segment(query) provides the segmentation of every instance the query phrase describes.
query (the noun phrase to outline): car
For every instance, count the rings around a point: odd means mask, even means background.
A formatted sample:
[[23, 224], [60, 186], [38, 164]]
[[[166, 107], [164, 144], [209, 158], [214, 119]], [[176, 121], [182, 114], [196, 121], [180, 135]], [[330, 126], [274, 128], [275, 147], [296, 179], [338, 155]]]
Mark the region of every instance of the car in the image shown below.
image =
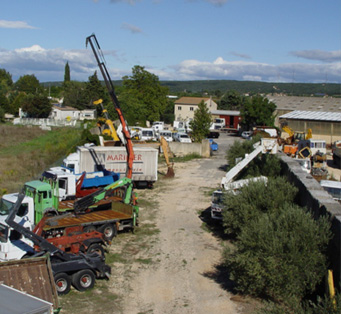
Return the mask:
[[220, 133], [217, 131], [215, 131], [211, 130], [208, 135], [207, 137], [210, 138], [219, 138]]
[[216, 143], [213, 139], [209, 139], [210, 147], [212, 151], [217, 151], [218, 149], [218, 143]]
[[242, 138], [247, 139], [252, 139], [253, 132], [251, 131], [243, 131], [241, 135]]
[[177, 141], [183, 143], [192, 143], [191, 139], [188, 134], [184, 133], [177, 133], [175, 139]]

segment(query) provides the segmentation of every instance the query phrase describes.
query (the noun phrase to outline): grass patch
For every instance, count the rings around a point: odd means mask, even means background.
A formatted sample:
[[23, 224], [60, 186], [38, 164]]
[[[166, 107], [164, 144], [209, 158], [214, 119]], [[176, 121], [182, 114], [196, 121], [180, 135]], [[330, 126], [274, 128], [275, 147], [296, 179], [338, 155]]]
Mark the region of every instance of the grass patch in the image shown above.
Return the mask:
[[172, 158], [172, 161], [175, 162], [186, 162], [190, 161], [194, 159], [201, 159], [202, 157], [202, 156], [196, 153], [193, 153], [183, 156], [176, 157]]
[[7, 193], [19, 191], [25, 182], [39, 178], [42, 172], [73, 151], [79, 142], [81, 137], [81, 130], [72, 128], [55, 128], [51, 131], [43, 131], [36, 127], [21, 127], [6, 125], [0, 125], [0, 132], [1, 140], [0, 149], [0, 195]]
[[152, 263], [152, 259], [151, 258], [141, 259], [143, 258], [140, 258], [136, 259], [136, 262], [143, 263], [141, 264], [146, 264], [148, 265]]
[[118, 313], [120, 310], [118, 303], [119, 296], [113, 293], [108, 289], [108, 285], [106, 280], [96, 280], [95, 287], [92, 289], [80, 292], [72, 288], [69, 294], [59, 297], [60, 304], [62, 313], [80, 313], [84, 312], [85, 307], [88, 313], [96, 312], [100, 303], [101, 312], [106, 313]]
[[105, 259], [106, 264], [113, 265], [111, 264], [118, 263], [124, 263], [122, 264], [128, 263], [128, 260], [123, 257], [122, 254], [114, 253], [108, 253], [110, 254], [106, 254], [106, 261]]

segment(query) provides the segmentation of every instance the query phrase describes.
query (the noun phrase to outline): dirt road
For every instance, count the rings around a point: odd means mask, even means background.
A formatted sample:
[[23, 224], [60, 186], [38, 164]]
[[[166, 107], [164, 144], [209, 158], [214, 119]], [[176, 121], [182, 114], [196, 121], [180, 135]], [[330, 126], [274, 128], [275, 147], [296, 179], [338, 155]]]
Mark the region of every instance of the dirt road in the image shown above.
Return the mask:
[[137, 252], [140, 260], [150, 261], [150, 263], [131, 268], [135, 274], [132, 280], [120, 287], [116, 285], [115, 289], [120, 289], [120, 295], [124, 295], [122, 302], [122, 313], [223, 313], [248, 313], [245, 304], [234, 302], [229, 298], [233, 295], [225, 290], [222, 285], [212, 278], [216, 270], [215, 266], [221, 263], [221, 257], [222, 247], [219, 239], [203, 228], [203, 223], [200, 217], [200, 212], [208, 208], [210, 204], [209, 192], [217, 187], [224, 173], [219, 167], [225, 164], [225, 154], [227, 146], [235, 140], [226, 136], [217, 141], [221, 144], [219, 153], [210, 159], [195, 160], [176, 165], [175, 170], [176, 175], [175, 179], [162, 180], [154, 190], [143, 191], [141, 198], [147, 198], [156, 204], [155, 209], [148, 219], [144, 217], [144, 208], [141, 209], [141, 229], [154, 222], [157, 232], [153, 237], [152, 244], [147, 250]]

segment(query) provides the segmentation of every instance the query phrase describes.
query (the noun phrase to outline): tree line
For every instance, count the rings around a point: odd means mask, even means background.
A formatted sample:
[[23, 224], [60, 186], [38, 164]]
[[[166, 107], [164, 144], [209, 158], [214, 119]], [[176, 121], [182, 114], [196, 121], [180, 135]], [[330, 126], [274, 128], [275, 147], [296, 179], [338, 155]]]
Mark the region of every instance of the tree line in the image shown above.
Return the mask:
[[[61, 84], [55, 84], [52, 86], [45, 84], [41, 84], [34, 74], [21, 76], [16, 82], [13, 82], [11, 74], [4, 69], [0, 69], [0, 121], [4, 119], [4, 114], [9, 113], [17, 116], [20, 107], [26, 113], [27, 117], [38, 118], [46, 118], [50, 114], [54, 98], [62, 99], [62, 105], [72, 107], [79, 110], [95, 108], [93, 102], [102, 98], [104, 106], [112, 119], [116, 119], [116, 113], [112, 105], [111, 99], [105, 86], [99, 79], [96, 72], [88, 78], [87, 82], [72, 81], [70, 75], [70, 67], [66, 62], [64, 80]], [[140, 66], [135, 66], [132, 70], [132, 75], [123, 77], [122, 86], [118, 87], [116, 93], [118, 94], [122, 109], [129, 124], [134, 124], [139, 123], [144, 125], [147, 120], [153, 122], [153, 121], [162, 120], [169, 124], [173, 119], [174, 103], [166, 97], [169, 92], [168, 88], [161, 85], [157, 76], [150, 73]], [[99, 117], [101, 114], [101, 109], [97, 108]]]
[[[53, 99], [62, 99], [62, 105], [72, 107], [79, 110], [95, 108], [93, 102], [99, 99], [103, 100], [104, 107], [108, 110], [109, 116], [114, 119], [116, 114], [107, 90], [103, 82], [99, 80], [96, 72], [88, 78], [87, 82], [72, 81], [70, 73], [70, 67], [67, 61], [65, 66], [64, 81], [59, 84], [48, 85], [40, 83], [34, 74], [22, 76], [14, 83], [11, 74], [4, 69], [0, 69], [0, 121], [4, 119], [4, 114], [9, 113], [17, 116], [20, 107], [27, 117], [38, 118], [45, 118], [49, 116], [52, 108]], [[126, 119], [130, 125], [145, 125], [147, 120], [151, 122], [161, 120], [167, 123], [172, 123], [174, 119], [174, 101], [166, 97], [170, 92], [169, 88], [161, 84], [157, 76], [147, 71], [141, 66], [133, 66], [132, 76], [124, 76], [121, 84], [116, 87], [116, 92]], [[233, 110], [240, 110], [242, 115], [244, 128], [248, 129], [255, 125], [267, 125], [272, 126], [274, 121], [273, 113], [276, 105], [260, 95], [245, 96], [234, 89], [223, 93], [215, 91], [215, 99], [218, 104], [218, 109]], [[101, 117], [101, 111], [98, 107], [97, 115]]]

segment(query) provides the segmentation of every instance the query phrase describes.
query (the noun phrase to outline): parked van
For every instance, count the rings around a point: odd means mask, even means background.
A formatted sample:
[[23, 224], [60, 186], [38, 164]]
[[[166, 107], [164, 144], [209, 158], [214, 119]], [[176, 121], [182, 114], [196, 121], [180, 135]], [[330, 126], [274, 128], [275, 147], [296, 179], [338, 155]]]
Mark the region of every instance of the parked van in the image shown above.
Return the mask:
[[159, 140], [161, 136], [163, 136], [167, 142], [171, 142], [173, 141], [172, 132], [167, 130], [163, 130], [159, 131]]
[[183, 133], [179, 133], [181, 132], [177, 133], [175, 138], [176, 140], [177, 141], [183, 143], [192, 143], [191, 138], [187, 135], [189, 134]]
[[156, 136], [155, 132], [153, 128], [141, 128], [141, 140], [144, 141], [156, 141]]
[[162, 121], [155, 121], [156, 122], [153, 122], [152, 127], [156, 133], [157, 132], [158, 132], [164, 129], [164, 122]]

